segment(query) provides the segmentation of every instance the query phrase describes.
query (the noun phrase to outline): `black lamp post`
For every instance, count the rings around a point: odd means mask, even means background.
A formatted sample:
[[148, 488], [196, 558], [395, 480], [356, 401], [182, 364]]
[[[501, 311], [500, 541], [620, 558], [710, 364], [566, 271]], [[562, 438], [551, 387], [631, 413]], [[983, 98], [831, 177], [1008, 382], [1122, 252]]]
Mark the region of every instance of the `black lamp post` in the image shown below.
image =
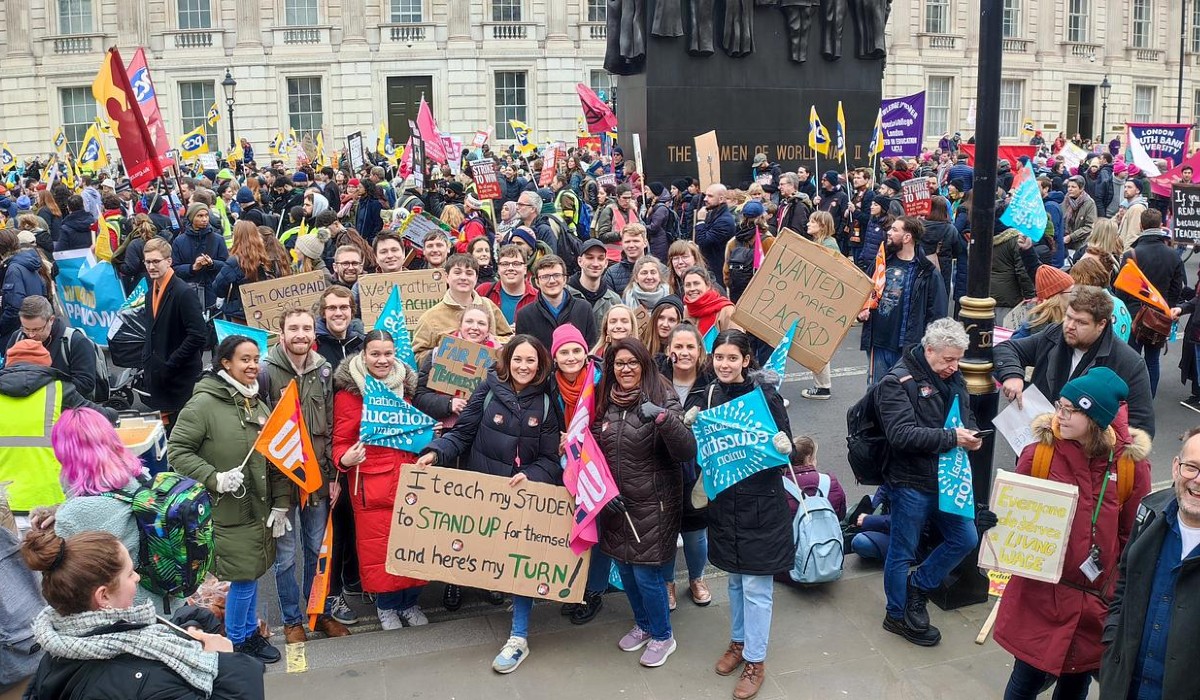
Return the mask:
[[1103, 144], [1106, 140], [1106, 125], [1107, 103], [1112, 86], [1106, 74], [1099, 86], [1102, 102], [1102, 116], [1100, 126], [1100, 142]]
[[227, 68], [223, 81], [221, 83], [225, 97], [229, 125], [230, 143], [230, 151], [236, 150], [237, 146], [235, 134], [234, 118], [235, 90], [237, 83], [231, 74], [230, 69]]

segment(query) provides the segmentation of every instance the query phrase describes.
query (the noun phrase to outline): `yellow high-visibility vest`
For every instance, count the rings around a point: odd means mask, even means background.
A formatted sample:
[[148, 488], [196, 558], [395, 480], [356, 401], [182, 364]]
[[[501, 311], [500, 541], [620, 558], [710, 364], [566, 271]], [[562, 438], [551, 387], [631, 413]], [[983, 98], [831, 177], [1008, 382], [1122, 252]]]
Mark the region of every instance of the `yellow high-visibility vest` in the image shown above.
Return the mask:
[[59, 479], [61, 467], [51, 446], [51, 429], [61, 414], [62, 383], [54, 380], [26, 398], [0, 395], [0, 482], [12, 481], [8, 488], [9, 503], [13, 510], [23, 512], [38, 506], [54, 505], [66, 501]]

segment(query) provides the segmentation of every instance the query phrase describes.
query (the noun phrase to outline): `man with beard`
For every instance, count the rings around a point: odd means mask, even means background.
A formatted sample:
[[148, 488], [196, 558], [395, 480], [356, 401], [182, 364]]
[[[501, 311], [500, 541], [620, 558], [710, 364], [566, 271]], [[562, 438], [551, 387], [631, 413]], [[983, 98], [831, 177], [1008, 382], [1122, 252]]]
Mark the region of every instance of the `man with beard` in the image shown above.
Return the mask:
[[1113, 309], [1112, 300], [1106, 291], [1096, 287], [1078, 286], [1071, 295], [1063, 322], [1053, 325], [1035, 335], [998, 344], [994, 348], [994, 378], [1002, 383], [1002, 391], [1006, 398], [1021, 405], [1026, 367], [1033, 366], [1032, 382], [1050, 402], [1057, 401], [1065, 384], [1095, 366], [1105, 366], [1122, 378], [1129, 387], [1128, 408], [1130, 425], [1154, 436], [1154, 410], [1148, 373], [1143, 358], [1126, 343], [1114, 337], [1110, 321]]
[[363, 272], [363, 264], [362, 253], [355, 245], [342, 245], [336, 251], [334, 256], [332, 284], [352, 289], [357, 282], [359, 277]]

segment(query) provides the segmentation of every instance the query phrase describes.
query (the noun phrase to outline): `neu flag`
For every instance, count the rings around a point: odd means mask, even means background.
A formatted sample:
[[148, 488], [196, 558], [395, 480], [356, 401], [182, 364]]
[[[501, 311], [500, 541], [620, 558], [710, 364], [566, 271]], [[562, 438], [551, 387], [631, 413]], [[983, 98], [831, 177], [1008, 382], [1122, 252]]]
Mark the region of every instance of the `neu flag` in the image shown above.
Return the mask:
[[[594, 382], [586, 382], [577, 402], [574, 416], [568, 429], [564, 446], [564, 463], [563, 482], [568, 491], [575, 497], [576, 511], [568, 543], [574, 554], [580, 555], [599, 540], [595, 519], [604, 506], [617, 495], [618, 491], [605, 457], [599, 448], [590, 429], [594, 408]], [[586, 376], [594, 376], [594, 364], [590, 361], [584, 371]]]
[[396, 356], [409, 367], [416, 370], [418, 366], [411, 345], [411, 340], [403, 310], [403, 302], [401, 297], [399, 285], [394, 285], [388, 299], [380, 313], [375, 325], [375, 329], [387, 330], [393, 337], [396, 348]]
[[91, 340], [101, 347], [107, 347], [109, 331], [117, 321], [117, 316], [126, 300], [123, 288], [111, 263], [97, 259], [87, 248], [55, 252], [54, 257], [60, 271], [55, 279], [56, 291], [65, 311], [67, 324], [84, 331]]
[[416, 453], [425, 448], [432, 441], [435, 421], [408, 403], [383, 383], [368, 375], [365, 379], [363, 398], [364, 402], [360, 430], [360, 439], [364, 444], [384, 447]]
[[776, 386], [777, 390], [781, 387], [786, 369], [786, 361], [792, 345], [795, 333], [798, 327], [798, 319], [795, 319], [779, 343], [763, 366], [763, 371], [771, 371], [778, 375]]
[[1040, 187], [1034, 176], [1031, 165], [1027, 165], [1017, 173], [1017, 181], [1014, 186], [1014, 194], [1000, 219], [1002, 223], [1018, 231], [1036, 243], [1043, 237], [1047, 223], [1047, 214], [1041, 195]]
[[588, 134], [600, 134], [612, 131], [617, 131], [618, 121], [612, 110], [596, 93], [583, 83], [578, 83], [576, 89], [578, 95], [580, 99], [583, 112], [586, 121]]
[[710, 500], [735, 483], [765, 469], [788, 464], [788, 454], [777, 451], [773, 444], [773, 439], [778, 431], [761, 387], [736, 399], [699, 413], [692, 427], [698, 446], [698, 463], [701, 467], [704, 490]]
[[[940, 454], [938, 460], [939, 510], [945, 513], [971, 519], [975, 518], [975, 508], [973, 494], [972, 470], [966, 450], [957, 445], [949, 451]], [[944, 425], [946, 430], [952, 430], [963, 427], [959, 399], [956, 395]]]
[[322, 544], [318, 555], [316, 571], [308, 599], [307, 611], [309, 618], [310, 628], [315, 629], [318, 617], [325, 612], [330, 583], [333, 525], [332, 521], [333, 513], [331, 508], [328, 516]]
[[294, 378], [288, 383], [253, 447], [298, 486], [304, 495], [312, 493], [321, 487], [323, 481], [309, 432], [301, 412], [298, 388]]

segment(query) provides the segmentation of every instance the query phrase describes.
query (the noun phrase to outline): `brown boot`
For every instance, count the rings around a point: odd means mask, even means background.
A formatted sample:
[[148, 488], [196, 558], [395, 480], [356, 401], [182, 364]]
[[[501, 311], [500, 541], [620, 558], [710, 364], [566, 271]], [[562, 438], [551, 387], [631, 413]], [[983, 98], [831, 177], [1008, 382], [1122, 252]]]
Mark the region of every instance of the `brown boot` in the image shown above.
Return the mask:
[[349, 636], [350, 632], [346, 626], [334, 619], [329, 614], [322, 614], [318, 616], [314, 631], [323, 633], [327, 637], [332, 638]]
[[755, 697], [761, 688], [765, 677], [765, 662], [747, 662], [731, 696], [736, 700], [748, 700]]
[[285, 644], [292, 644], [303, 643], [307, 641], [306, 633], [302, 622], [298, 624], [288, 624], [284, 626]]
[[711, 594], [705, 581], [702, 578], [698, 579], [692, 579], [689, 586], [692, 599], [695, 604], [702, 607], [709, 605], [712, 599]]
[[677, 606], [676, 591], [676, 585], [674, 581], [666, 583], [669, 611], [675, 611]]
[[731, 675], [743, 662], [743, 653], [744, 643], [731, 641], [728, 648], [719, 659], [715, 666], [716, 673], [723, 676]]

